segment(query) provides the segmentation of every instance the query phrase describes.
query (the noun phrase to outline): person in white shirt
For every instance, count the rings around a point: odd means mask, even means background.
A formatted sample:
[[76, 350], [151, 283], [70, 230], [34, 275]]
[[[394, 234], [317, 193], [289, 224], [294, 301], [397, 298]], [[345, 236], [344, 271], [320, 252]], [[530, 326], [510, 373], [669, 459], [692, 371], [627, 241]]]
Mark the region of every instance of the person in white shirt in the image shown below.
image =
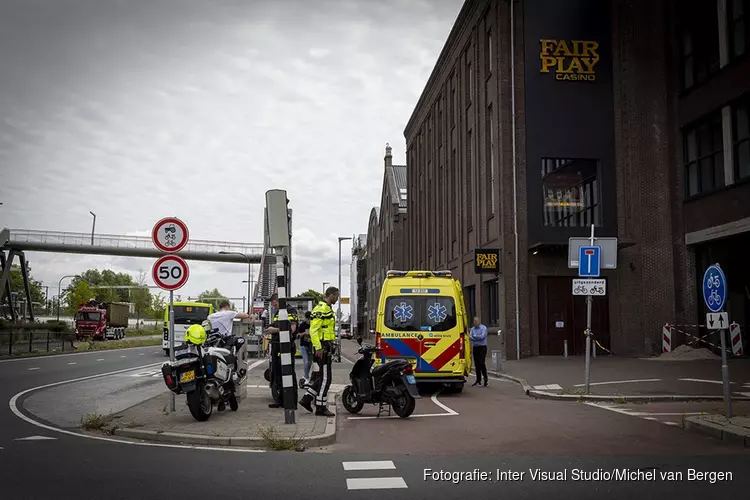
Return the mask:
[[254, 315], [233, 311], [230, 308], [230, 302], [224, 298], [219, 304], [219, 310], [208, 317], [210, 323], [212, 328], [217, 330], [220, 335], [225, 338], [232, 335], [232, 326], [234, 319], [250, 319], [254, 318]]

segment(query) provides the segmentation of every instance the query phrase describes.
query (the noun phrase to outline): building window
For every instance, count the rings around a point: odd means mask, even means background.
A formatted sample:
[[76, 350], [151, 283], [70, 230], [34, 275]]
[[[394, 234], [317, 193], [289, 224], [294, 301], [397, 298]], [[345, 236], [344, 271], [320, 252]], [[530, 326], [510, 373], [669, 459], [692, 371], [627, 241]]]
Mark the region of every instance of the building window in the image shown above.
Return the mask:
[[717, 111], [692, 126], [686, 127], [683, 131], [683, 152], [685, 160], [686, 176], [686, 195], [689, 197], [724, 186], [724, 164], [722, 123], [721, 112]]
[[464, 291], [465, 305], [470, 319], [469, 323], [471, 324], [471, 319], [476, 316], [476, 305], [475, 301], [476, 299], [476, 295], [475, 286], [464, 287]]
[[716, 1], [698, 0], [684, 0], [679, 2], [680, 8], [682, 67], [682, 89], [689, 89], [695, 85], [705, 82], [720, 69], [720, 57], [718, 19], [718, 13]]
[[456, 152], [455, 147], [451, 152], [450, 167], [451, 175], [450, 173], [451, 181], [448, 187], [449, 191], [448, 197], [450, 201], [451, 223], [451, 233], [453, 242], [457, 241], [457, 218], [458, 220], [456, 193], [458, 187], [457, 184], [457, 175]]
[[465, 53], [466, 67], [465, 87], [466, 89], [466, 107], [470, 107], [474, 93], [474, 82], [473, 67], [472, 62], [470, 59], [470, 49], [466, 49]]
[[467, 229], [469, 232], [473, 230], [473, 198], [475, 195], [473, 188], [473, 159], [472, 142], [473, 134], [470, 130], [467, 135], [466, 162], [465, 173], [467, 181], [467, 188], [466, 193], [467, 207], [466, 221], [467, 219]]
[[750, 43], [750, 29], [748, 29], [748, 20], [750, 20], [750, 0], [728, 0], [728, 12], [729, 20], [728, 24], [729, 38], [730, 56], [732, 59], [737, 58], [745, 54]]
[[493, 70], [493, 65], [492, 34], [492, 30], [490, 29], [487, 31], [486, 38], [485, 52], [486, 56], [486, 75], [489, 79]]
[[599, 161], [590, 159], [571, 159], [543, 158], [542, 162], [544, 213], [544, 225], [548, 227], [588, 227], [592, 224], [600, 227], [602, 223], [600, 185], [598, 181], [598, 169]]
[[742, 101], [732, 108], [733, 134], [734, 162], [735, 180], [750, 178], [750, 94], [747, 94]]
[[498, 285], [497, 279], [483, 284], [483, 304], [482, 319], [485, 324], [489, 326], [499, 326], [499, 308]]
[[487, 210], [489, 217], [495, 216], [496, 172], [495, 145], [494, 141], [495, 137], [494, 132], [494, 113], [492, 105], [489, 105], [487, 112], [487, 123], [486, 130], [488, 135], [486, 160], [489, 164], [489, 181], [486, 185], [487, 192], [486, 196], [488, 205]]

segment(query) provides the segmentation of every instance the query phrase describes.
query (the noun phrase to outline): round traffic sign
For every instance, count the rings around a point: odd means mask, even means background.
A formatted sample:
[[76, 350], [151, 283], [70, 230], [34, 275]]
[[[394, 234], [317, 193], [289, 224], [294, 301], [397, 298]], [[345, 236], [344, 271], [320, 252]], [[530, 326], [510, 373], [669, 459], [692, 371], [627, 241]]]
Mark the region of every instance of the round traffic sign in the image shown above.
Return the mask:
[[185, 223], [174, 217], [170, 217], [159, 220], [155, 225], [152, 231], [152, 240], [156, 248], [164, 252], [171, 253], [177, 252], [184, 248], [188, 241], [189, 237], [188, 229]]
[[720, 312], [723, 308], [726, 301], [728, 290], [726, 277], [717, 263], [708, 267], [704, 275], [702, 288], [704, 301], [711, 312]]
[[156, 261], [152, 269], [152, 277], [156, 285], [165, 290], [170, 291], [176, 290], [184, 286], [188, 279], [189, 275], [189, 267], [185, 260], [178, 256], [174, 255], [166, 255]]

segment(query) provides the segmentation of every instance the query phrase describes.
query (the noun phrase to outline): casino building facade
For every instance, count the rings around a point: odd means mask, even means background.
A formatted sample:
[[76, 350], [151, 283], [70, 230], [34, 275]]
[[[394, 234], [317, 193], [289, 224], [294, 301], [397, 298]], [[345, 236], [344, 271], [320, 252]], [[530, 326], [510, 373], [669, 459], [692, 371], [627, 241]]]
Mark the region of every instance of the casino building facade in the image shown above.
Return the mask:
[[585, 298], [572, 294], [572, 278], [578, 276], [568, 257], [569, 237], [588, 238], [593, 224], [596, 237], [617, 238], [618, 250], [604, 255], [606, 296], [594, 298], [592, 331], [602, 346], [619, 355], [649, 355], [662, 350], [662, 326], [672, 324], [675, 346], [701, 334], [706, 312], [699, 285], [707, 264], [719, 262], [729, 279], [728, 311], [745, 333], [750, 315], [750, 266], [740, 256], [750, 248], [750, 6], [749, 0], [468, 0], [461, 10], [405, 130], [407, 157], [405, 192], [409, 194], [408, 214], [402, 216], [404, 246], [397, 259], [410, 268], [452, 270], [463, 283], [468, 309], [495, 331], [502, 331], [508, 357], [562, 354], [565, 339], [572, 354], [584, 352]]

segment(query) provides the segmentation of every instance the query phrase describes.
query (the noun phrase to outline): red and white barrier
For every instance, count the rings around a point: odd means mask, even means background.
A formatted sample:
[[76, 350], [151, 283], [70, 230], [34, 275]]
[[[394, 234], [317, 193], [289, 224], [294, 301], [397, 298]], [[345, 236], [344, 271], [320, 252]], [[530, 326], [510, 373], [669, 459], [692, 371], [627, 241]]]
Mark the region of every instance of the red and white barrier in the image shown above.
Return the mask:
[[736, 323], [730, 323], [730, 339], [732, 350], [733, 355], [738, 356], [743, 356], [743, 345], [740, 325]]
[[668, 324], [663, 325], [662, 338], [662, 342], [663, 350], [662, 348], [663, 353], [671, 352], [672, 346], [672, 333], [671, 331], [672, 327]]

